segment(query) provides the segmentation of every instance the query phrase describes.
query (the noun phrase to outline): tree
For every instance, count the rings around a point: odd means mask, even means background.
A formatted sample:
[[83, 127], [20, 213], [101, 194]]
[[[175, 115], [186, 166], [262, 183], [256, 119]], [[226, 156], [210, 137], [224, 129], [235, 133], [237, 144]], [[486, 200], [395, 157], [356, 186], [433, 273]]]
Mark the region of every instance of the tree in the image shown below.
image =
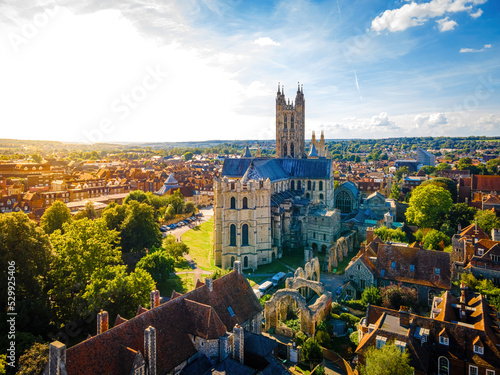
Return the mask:
[[86, 217], [90, 219], [94, 219], [98, 216], [94, 206], [94, 202], [91, 201], [87, 201], [85, 204], [84, 208], [86, 213]]
[[166, 220], [170, 220], [175, 217], [176, 213], [174, 207], [171, 205], [169, 205], [166, 210], [164, 215], [164, 219]]
[[102, 215], [103, 220], [106, 222], [108, 229], [113, 230], [120, 231], [122, 223], [125, 219], [127, 211], [127, 205], [119, 205], [113, 202], [103, 210]]
[[383, 241], [389, 240], [389, 239], [396, 242], [407, 242], [406, 235], [400, 228], [393, 229], [391, 228], [387, 228], [387, 227], [383, 225], [375, 230], [374, 234], [378, 235]]
[[393, 183], [391, 189], [391, 191], [390, 198], [398, 200], [400, 199], [401, 189], [400, 185], [397, 183]]
[[153, 248], [151, 252], [146, 255], [137, 263], [136, 268], [142, 268], [151, 275], [156, 282], [160, 282], [165, 280], [169, 278], [171, 272], [174, 272], [175, 259], [171, 256], [167, 254], [165, 250], [160, 248], [159, 249]]
[[449, 191], [453, 202], [456, 202], [457, 200], [458, 193], [457, 188], [457, 183], [454, 181], [448, 178], [442, 177], [438, 177], [423, 182], [421, 185], [433, 184], [437, 186], [441, 187]]
[[40, 225], [44, 231], [48, 234], [52, 234], [55, 230], [59, 229], [61, 230], [64, 223], [71, 221], [71, 213], [68, 207], [62, 201], [56, 201], [45, 211], [40, 220]]
[[195, 213], [196, 209], [194, 202], [188, 201], [190, 202], [186, 202], [184, 206], [184, 213], [192, 214]]
[[317, 341], [313, 338], [310, 338], [306, 340], [307, 341], [303, 344], [302, 351], [303, 359], [313, 364], [316, 364], [322, 361], [323, 357], [321, 348]]
[[486, 164], [486, 169], [488, 173], [489, 174], [493, 175], [498, 173], [499, 172], [500, 158], [495, 158], [497, 159], [492, 159], [487, 161]]
[[436, 167], [436, 171], [447, 170], [451, 170], [452, 168], [450, 164], [442, 162], [443, 163], [441, 163]]
[[453, 204], [450, 192], [441, 187], [431, 184], [427, 184], [414, 189], [409, 202], [409, 206], [406, 212], [406, 217], [409, 222], [423, 228], [438, 228], [440, 227], [445, 215]]
[[325, 331], [321, 330], [318, 330], [316, 334], [316, 339], [321, 346], [329, 348], [328, 347], [330, 346], [331, 338], [329, 334]]
[[[477, 220], [477, 223], [480, 228], [487, 233], [491, 233], [492, 228], [500, 228], [500, 222], [493, 211], [485, 210], [478, 210], [474, 218]], [[472, 223], [476, 222], [474, 220], [470, 222]]]
[[[0, 214], [0, 286], [0, 299], [5, 302], [4, 308], [0, 312], [0, 332], [8, 332], [7, 322], [8, 278], [14, 276], [15, 280], [15, 310], [18, 314], [16, 320], [16, 331], [21, 332], [26, 331], [35, 334], [45, 334], [50, 320], [48, 313], [48, 300], [46, 296], [47, 285], [45, 277], [49, 269], [54, 256], [48, 235], [22, 212]], [[0, 352], [5, 352], [3, 345], [0, 345]]]
[[51, 288], [48, 293], [51, 298], [53, 311], [61, 321], [66, 321], [79, 316], [82, 312], [81, 308], [82, 298], [87, 283], [95, 272], [110, 265], [117, 265], [122, 263], [121, 252], [118, 246], [119, 235], [116, 231], [108, 229], [104, 219], [90, 220], [86, 218], [64, 224], [64, 234], [57, 230], [50, 236], [56, 255], [52, 268], [48, 275]]
[[43, 343], [34, 343], [19, 359], [17, 375], [38, 375], [42, 373], [49, 360], [49, 344]]
[[399, 310], [400, 306], [405, 306], [414, 308], [417, 304], [418, 300], [417, 290], [413, 289], [403, 286], [400, 284], [392, 284], [388, 286], [381, 289], [382, 303], [383, 307], [392, 308], [390, 309]]
[[159, 247], [161, 244], [162, 235], [154, 217], [154, 211], [152, 207], [145, 203], [140, 203], [136, 201], [130, 201], [127, 205], [126, 217], [121, 226], [121, 244], [124, 252], [140, 252], [147, 248], [151, 248], [153, 246]]
[[36, 154], [32, 154], [31, 157], [35, 163], [40, 163], [43, 159], [40, 155]]
[[419, 170], [421, 171], [427, 175], [429, 175], [435, 172], [436, 170], [437, 169], [433, 166], [424, 166]]
[[400, 167], [394, 174], [394, 176], [397, 181], [401, 180], [401, 179], [404, 174], [408, 175], [410, 172], [408, 167], [406, 166], [402, 166], [404, 167]]
[[373, 286], [368, 287], [370, 288], [365, 288], [365, 289], [362, 294], [361, 301], [364, 305], [367, 305], [368, 303], [372, 305], [380, 306], [382, 302], [382, 297], [380, 291], [377, 287]]
[[150, 292], [155, 289], [155, 283], [150, 274], [141, 268], [136, 268], [135, 272], [127, 274], [125, 265], [112, 265], [96, 270], [92, 276], [89, 285], [87, 285], [83, 298], [87, 306], [86, 312], [89, 313], [102, 309], [106, 309], [112, 318], [118, 314], [129, 319], [135, 316], [137, 309], [139, 305], [144, 306], [149, 305]]
[[415, 369], [409, 365], [410, 361], [409, 354], [406, 350], [403, 354], [393, 343], [386, 343], [380, 350], [375, 347], [370, 347], [365, 354], [366, 365], [360, 367], [360, 375], [413, 375]]
[[445, 223], [451, 228], [454, 233], [456, 233], [458, 229], [459, 224], [463, 229], [470, 224], [474, 219], [477, 209], [473, 207], [469, 207], [466, 203], [456, 203], [450, 207], [449, 212], [445, 216]]
[[130, 192], [125, 198], [123, 202], [124, 204], [128, 204], [132, 201], [136, 201], [140, 203], [149, 203], [148, 195], [143, 191], [141, 190], [137, 190]]
[[177, 261], [178, 260], [182, 257], [184, 253], [188, 254], [189, 252], [189, 248], [185, 243], [181, 242], [177, 242], [176, 238], [172, 235], [168, 235], [163, 241], [163, 249], [164, 247], [166, 253], [171, 256]]
[[187, 152], [183, 154], [183, 159], [186, 161], [188, 161], [192, 159], [193, 155], [193, 153], [191, 152]]
[[448, 236], [441, 232], [434, 229], [431, 229], [425, 236], [423, 239], [423, 245], [425, 249], [434, 250], [444, 250], [445, 247], [451, 244], [451, 240]]

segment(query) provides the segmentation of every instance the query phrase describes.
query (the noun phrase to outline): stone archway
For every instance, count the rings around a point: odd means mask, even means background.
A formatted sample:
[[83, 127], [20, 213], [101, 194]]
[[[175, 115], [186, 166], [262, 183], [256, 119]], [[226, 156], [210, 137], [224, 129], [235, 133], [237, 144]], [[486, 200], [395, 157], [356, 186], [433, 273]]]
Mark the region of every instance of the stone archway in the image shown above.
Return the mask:
[[312, 247], [313, 252], [317, 252], [318, 250], [318, 244], [316, 243], [312, 243], [311, 247]]
[[[278, 321], [288, 310], [289, 305], [292, 299], [296, 303], [300, 310], [300, 330], [310, 335], [314, 334], [314, 331], [311, 332], [311, 315], [305, 299], [297, 290], [291, 289], [281, 289], [276, 292], [270, 300], [265, 302], [265, 331], [268, 332], [270, 328], [274, 328], [278, 327]], [[281, 304], [282, 300], [285, 304]]]

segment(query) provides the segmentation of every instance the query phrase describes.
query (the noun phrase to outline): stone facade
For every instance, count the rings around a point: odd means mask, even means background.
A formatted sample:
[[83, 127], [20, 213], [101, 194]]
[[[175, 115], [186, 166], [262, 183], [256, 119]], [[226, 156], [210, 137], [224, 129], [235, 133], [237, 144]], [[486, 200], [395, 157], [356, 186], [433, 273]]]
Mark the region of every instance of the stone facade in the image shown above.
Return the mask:
[[276, 100], [276, 155], [279, 157], [284, 157], [301, 158], [305, 156], [305, 101], [302, 87], [299, 85], [295, 100], [295, 104], [286, 101], [284, 90], [284, 86], [278, 86], [278, 90]]
[[359, 257], [353, 262], [349, 264], [345, 271], [345, 279], [348, 284], [344, 289], [344, 290], [347, 295], [351, 295], [355, 299], [359, 299], [364, 289], [369, 288], [372, 286], [376, 286], [376, 280], [371, 270], [365, 264], [362, 257]]
[[214, 180], [215, 199], [214, 216], [214, 247], [215, 263], [225, 269], [233, 267], [234, 262], [238, 260], [242, 262], [244, 268], [256, 269], [258, 265], [269, 263], [277, 257], [277, 250], [271, 247], [271, 209], [269, 204], [271, 195], [271, 184], [269, 180], [263, 181], [251, 181], [247, 184], [243, 184], [240, 180], [232, 181], [227, 180]]

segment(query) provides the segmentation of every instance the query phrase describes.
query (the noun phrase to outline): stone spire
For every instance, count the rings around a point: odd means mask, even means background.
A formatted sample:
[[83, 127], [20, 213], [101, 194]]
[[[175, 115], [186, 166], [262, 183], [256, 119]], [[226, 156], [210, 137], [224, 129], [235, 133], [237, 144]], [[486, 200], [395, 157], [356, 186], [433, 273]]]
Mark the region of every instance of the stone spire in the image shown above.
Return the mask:
[[243, 157], [246, 158], [250, 158], [252, 157], [248, 146], [247, 144]]

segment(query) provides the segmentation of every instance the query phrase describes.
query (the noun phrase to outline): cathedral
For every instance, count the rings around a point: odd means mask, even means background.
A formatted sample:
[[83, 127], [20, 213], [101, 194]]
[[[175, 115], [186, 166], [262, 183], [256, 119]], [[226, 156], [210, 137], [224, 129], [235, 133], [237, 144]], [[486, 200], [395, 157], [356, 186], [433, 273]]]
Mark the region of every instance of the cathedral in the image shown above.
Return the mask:
[[318, 142], [313, 131], [310, 148], [307, 155], [305, 145], [305, 101], [302, 85], [298, 86], [295, 101], [286, 100], [283, 86], [278, 85], [276, 101], [276, 158], [251, 157], [248, 147], [242, 158], [230, 158], [225, 160], [220, 178], [214, 178], [214, 255], [216, 265], [225, 269], [232, 268], [235, 261], [241, 261], [244, 269], [256, 269], [260, 265], [269, 263], [282, 256], [283, 252], [293, 248], [303, 248], [306, 260], [316, 252], [326, 252], [338, 238], [340, 233], [340, 212], [334, 209], [334, 180], [331, 160], [327, 158], [327, 154], [323, 131]]

